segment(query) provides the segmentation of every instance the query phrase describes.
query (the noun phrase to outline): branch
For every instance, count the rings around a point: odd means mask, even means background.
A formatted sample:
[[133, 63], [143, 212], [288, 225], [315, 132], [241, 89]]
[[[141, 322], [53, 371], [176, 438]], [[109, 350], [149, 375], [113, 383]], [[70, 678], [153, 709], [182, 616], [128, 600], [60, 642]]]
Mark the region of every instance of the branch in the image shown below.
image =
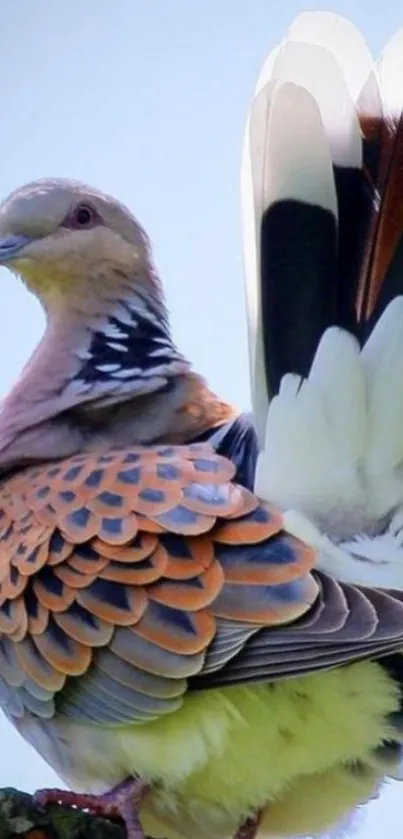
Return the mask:
[[11, 788], [0, 790], [0, 839], [125, 839], [125, 832], [123, 826], [72, 808], [67, 808], [56, 805], [50, 805], [44, 808], [34, 803], [33, 797], [27, 793], [23, 793]]

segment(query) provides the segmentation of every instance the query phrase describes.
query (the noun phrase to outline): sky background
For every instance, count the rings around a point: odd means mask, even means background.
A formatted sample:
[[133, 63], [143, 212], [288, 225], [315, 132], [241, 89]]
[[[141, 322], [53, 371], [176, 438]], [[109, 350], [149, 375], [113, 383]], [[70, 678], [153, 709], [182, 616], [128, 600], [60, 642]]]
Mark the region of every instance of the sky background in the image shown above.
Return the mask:
[[[66, 176], [78, 178], [114, 194], [129, 205], [151, 235], [160, 272], [166, 288], [177, 343], [220, 394], [244, 408], [250, 407], [242, 272], [239, 183], [242, 134], [248, 105], [262, 60], [299, 11], [316, 6], [290, 0], [67, 0], [1, 0], [0, 53], [0, 196], [38, 176]], [[6, 393], [42, 332], [43, 320], [38, 306], [6, 271], [0, 270], [0, 394]], [[29, 790], [57, 782], [52, 772], [0, 717], [0, 786], [15, 786]], [[387, 40], [403, 23], [402, 1], [335, 0], [316, 7], [346, 14], [364, 31], [371, 49], [377, 54]], [[359, 821], [359, 839], [400, 838], [403, 786], [391, 785]]]

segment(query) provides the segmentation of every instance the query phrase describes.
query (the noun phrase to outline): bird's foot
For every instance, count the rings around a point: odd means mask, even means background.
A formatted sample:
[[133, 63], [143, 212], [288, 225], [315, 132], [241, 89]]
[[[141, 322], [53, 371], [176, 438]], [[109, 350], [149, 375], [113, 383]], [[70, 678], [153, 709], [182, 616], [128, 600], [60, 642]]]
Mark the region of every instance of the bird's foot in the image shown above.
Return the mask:
[[63, 806], [73, 806], [89, 812], [93, 815], [115, 819], [119, 818], [124, 822], [128, 839], [146, 839], [139, 818], [139, 809], [144, 798], [150, 788], [149, 784], [136, 777], [128, 778], [105, 793], [98, 795], [76, 793], [68, 790], [50, 789], [37, 790], [34, 797], [36, 802], [43, 806], [51, 804], [59, 804]]
[[259, 810], [255, 815], [246, 819], [241, 825], [235, 835], [233, 839], [255, 839], [258, 830], [262, 814]]

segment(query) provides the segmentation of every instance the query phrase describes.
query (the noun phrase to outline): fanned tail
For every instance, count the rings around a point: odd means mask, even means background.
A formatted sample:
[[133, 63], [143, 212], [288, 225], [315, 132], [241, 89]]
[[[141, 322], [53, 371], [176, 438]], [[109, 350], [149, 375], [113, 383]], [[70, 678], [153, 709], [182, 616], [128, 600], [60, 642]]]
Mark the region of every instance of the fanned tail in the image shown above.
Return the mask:
[[[337, 324], [356, 333], [356, 302], [358, 278], [373, 197], [364, 168], [364, 149], [355, 101], [371, 70], [372, 60], [360, 34], [344, 19], [325, 13], [300, 15], [291, 28], [288, 37], [266, 60], [258, 81], [246, 128], [242, 177], [245, 265], [249, 321], [249, 336], [254, 410], [261, 439], [270, 398], [277, 393], [284, 373], [307, 375], [321, 336], [327, 327]], [[343, 52], [357, 56], [356, 62], [341, 66]]]
[[[265, 61], [252, 103], [245, 134], [242, 179], [245, 265], [253, 410], [261, 447], [255, 488], [261, 497], [308, 516], [339, 543], [361, 534], [373, 536], [389, 526], [394, 514], [403, 507], [403, 439], [401, 431], [403, 412], [403, 205], [403, 95], [396, 91], [396, 80], [403, 76], [403, 30], [390, 41], [376, 66], [360, 33], [345, 19], [330, 13], [304, 13], [297, 18], [284, 40]], [[399, 556], [403, 560], [403, 546], [396, 543]]]

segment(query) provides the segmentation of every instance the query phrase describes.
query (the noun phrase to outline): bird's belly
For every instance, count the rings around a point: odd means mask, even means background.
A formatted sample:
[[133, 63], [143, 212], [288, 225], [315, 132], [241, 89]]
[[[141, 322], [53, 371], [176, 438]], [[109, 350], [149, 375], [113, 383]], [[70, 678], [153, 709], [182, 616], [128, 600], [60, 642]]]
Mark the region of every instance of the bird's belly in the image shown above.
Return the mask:
[[[373, 768], [373, 750], [392, 734], [386, 717], [399, 707], [398, 688], [377, 663], [362, 662], [332, 671], [269, 685], [243, 686], [188, 694], [181, 710], [150, 724], [110, 729], [59, 720], [49, 724], [41, 723], [41, 735], [22, 731], [68, 784], [77, 790], [102, 791], [132, 772], [155, 781], [155, 790], [144, 808], [144, 826], [151, 835], [174, 837], [189, 835], [202, 838], [227, 836], [245, 815], [268, 804], [263, 823], [264, 835], [295, 835], [295, 822], [307, 824], [307, 832], [314, 832], [319, 821], [321, 830], [370, 794], [381, 773]], [[349, 765], [359, 760], [368, 767], [361, 775]], [[45, 748], [45, 738], [52, 742]]]

